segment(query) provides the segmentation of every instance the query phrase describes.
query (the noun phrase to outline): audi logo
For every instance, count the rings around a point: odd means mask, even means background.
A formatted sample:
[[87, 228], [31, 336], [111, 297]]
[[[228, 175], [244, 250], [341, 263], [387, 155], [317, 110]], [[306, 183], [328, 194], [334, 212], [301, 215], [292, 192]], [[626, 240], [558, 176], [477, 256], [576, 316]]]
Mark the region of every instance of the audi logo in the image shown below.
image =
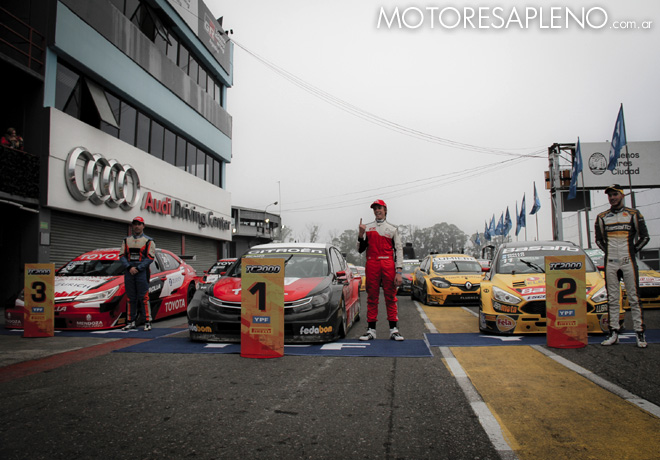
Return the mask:
[[140, 181], [137, 171], [131, 166], [127, 164], [123, 165], [114, 160], [108, 160], [99, 154], [93, 154], [82, 147], [76, 147], [69, 153], [65, 165], [65, 176], [67, 188], [74, 199], [81, 201], [89, 200], [96, 205], [105, 204], [113, 209], [119, 207], [126, 211], [131, 209], [139, 203], [140, 197]]

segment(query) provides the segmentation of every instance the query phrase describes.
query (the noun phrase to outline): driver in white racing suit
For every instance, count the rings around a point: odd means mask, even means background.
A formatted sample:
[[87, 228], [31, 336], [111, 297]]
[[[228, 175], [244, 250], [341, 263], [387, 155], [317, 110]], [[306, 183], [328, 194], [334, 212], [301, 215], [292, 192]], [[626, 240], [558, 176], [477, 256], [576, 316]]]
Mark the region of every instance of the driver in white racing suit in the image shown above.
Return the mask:
[[622, 186], [615, 184], [605, 188], [611, 208], [599, 214], [596, 219], [595, 228], [595, 236], [598, 247], [605, 252], [605, 276], [608, 295], [609, 337], [600, 344], [607, 346], [617, 344], [619, 339], [619, 326], [620, 290], [619, 273], [621, 273], [625, 286], [631, 310], [634, 328], [638, 347], [643, 348], [647, 346], [642, 310], [639, 299], [639, 279], [636, 255], [649, 241], [648, 231], [643, 216], [638, 210], [624, 206], [624, 196]]

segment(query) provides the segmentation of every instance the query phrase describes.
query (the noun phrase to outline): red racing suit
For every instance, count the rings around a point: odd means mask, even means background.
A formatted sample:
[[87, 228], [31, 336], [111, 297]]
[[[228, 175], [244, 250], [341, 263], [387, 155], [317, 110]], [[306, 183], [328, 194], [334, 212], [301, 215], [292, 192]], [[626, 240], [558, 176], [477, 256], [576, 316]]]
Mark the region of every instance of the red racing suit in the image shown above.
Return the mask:
[[[635, 256], [649, 241], [648, 231], [642, 214], [634, 208], [623, 207], [619, 209], [610, 209], [597, 215], [595, 226], [595, 237], [597, 245], [605, 254], [605, 275], [608, 294], [608, 310], [610, 321], [614, 319], [619, 317], [620, 295], [620, 284], [617, 272], [621, 271], [631, 309], [632, 317], [635, 331], [644, 331], [643, 313], [639, 300], [639, 275]], [[616, 327], [610, 322], [610, 328], [618, 329], [618, 324], [615, 319]], [[635, 244], [636, 236], [638, 240]]]
[[[123, 240], [120, 255], [120, 260], [126, 269], [124, 277], [127, 300], [127, 322], [135, 321], [138, 312], [142, 315], [144, 320], [148, 322], [152, 321], [149, 300], [149, 294], [150, 272], [149, 267], [155, 257], [155, 242], [149, 237], [143, 234], [137, 237], [131, 235]], [[138, 273], [133, 275], [128, 271], [133, 267], [138, 268]]]
[[398, 311], [396, 293], [397, 288], [394, 283], [397, 269], [402, 269], [403, 255], [403, 250], [399, 233], [397, 227], [389, 223], [385, 220], [381, 221], [377, 220], [366, 225], [365, 239], [358, 239], [358, 251], [362, 254], [366, 249], [366, 266], [367, 318], [367, 322], [376, 322], [378, 315], [379, 293], [382, 284], [385, 299], [388, 321], [394, 322], [398, 321]]

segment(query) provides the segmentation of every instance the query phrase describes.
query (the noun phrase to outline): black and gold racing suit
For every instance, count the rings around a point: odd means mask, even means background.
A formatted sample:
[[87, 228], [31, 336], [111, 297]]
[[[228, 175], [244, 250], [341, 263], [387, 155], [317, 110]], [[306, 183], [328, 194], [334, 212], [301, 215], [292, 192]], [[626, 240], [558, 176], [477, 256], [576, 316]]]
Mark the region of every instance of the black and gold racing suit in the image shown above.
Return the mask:
[[[649, 241], [648, 231], [642, 214], [638, 210], [631, 208], [623, 207], [619, 209], [610, 209], [597, 215], [595, 226], [595, 236], [598, 247], [605, 252], [605, 274], [608, 296], [608, 309], [610, 321], [619, 317], [620, 299], [620, 285], [618, 273], [621, 272], [630, 305], [635, 331], [644, 331], [643, 313], [639, 300], [639, 280], [638, 269], [635, 256]], [[619, 324], [615, 319], [615, 324], [610, 323], [610, 328], [618, 330]]]

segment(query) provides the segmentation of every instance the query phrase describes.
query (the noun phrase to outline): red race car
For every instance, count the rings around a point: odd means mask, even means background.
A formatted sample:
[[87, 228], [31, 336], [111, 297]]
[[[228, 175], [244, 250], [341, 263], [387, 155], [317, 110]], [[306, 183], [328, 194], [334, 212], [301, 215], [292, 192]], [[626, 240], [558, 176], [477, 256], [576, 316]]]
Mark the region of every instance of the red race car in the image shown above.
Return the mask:
[[[124, 285], [124, 269], [119, 259], [119, 248], [93, 250], [78, 256], [55, 273], [55, 298], [54, 327], [58, 330], [94, 330], [116, 328], [123, 326], [126, 322], [126, 299]], [[196, 291], [197, 276], [195, 270], [170, 251], [156, 248], [156, 256], [150, 267], [150, 283], [149, 292], [151, 312], [154, 320], [185, 312]], [[5, 328], [23, 328], [24, 301], [22, 292], [15, 303], [14, 308], [7, 308], [5, 312]]]

